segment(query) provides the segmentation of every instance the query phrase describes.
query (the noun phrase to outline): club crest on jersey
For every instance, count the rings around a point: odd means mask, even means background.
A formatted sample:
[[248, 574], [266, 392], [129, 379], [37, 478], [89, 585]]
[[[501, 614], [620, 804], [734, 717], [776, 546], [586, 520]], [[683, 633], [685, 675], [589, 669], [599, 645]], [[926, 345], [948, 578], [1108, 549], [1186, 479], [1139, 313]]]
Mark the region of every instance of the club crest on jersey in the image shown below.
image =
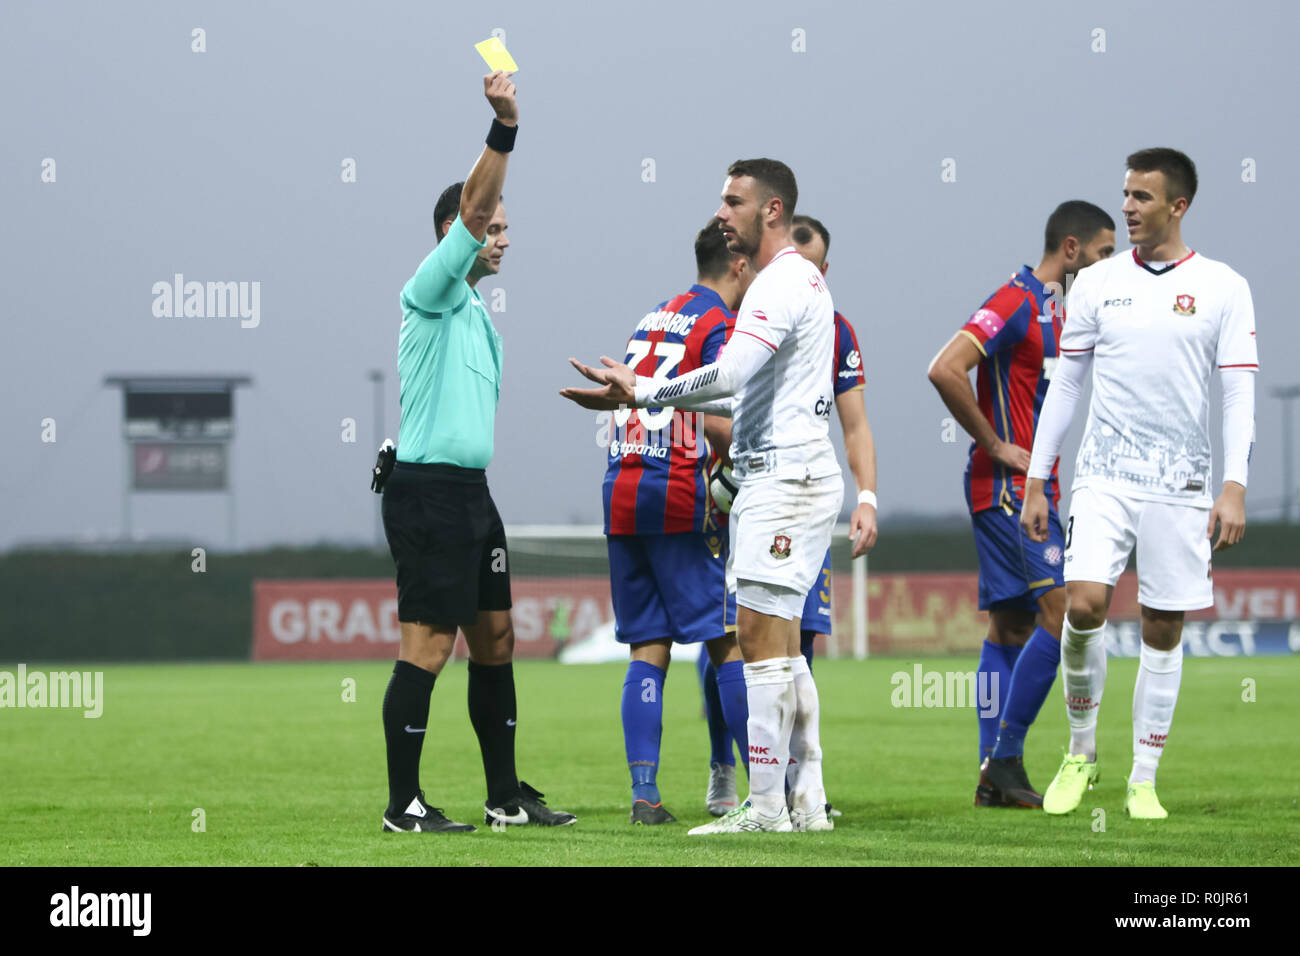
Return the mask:
[[785, 535], [778, 534], [774, 536], [774, 540], [769, 552], [774, 558], [783, 559], [790, 557], [791, 538]]
[[1194, 315], [1196, 311], [1194, 303], [1194, 296], [1184, 294], [1177, 296], [1173, 307], [1173, 311], [1181, 315]]
[[1061, 564], [1063, 559], [1063, 554], [1061, 548], [1055, 545], [1049, 545], [1043, 552], [1044, 559], [1050, 566], [1057, 566]]

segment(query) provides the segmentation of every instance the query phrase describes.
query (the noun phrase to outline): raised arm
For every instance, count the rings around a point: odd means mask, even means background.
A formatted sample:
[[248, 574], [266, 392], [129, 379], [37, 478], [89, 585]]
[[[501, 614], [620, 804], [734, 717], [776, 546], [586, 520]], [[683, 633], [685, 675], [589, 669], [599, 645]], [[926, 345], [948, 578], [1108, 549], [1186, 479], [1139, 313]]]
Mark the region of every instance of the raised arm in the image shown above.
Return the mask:
[[504, 183], [509, 152], [513, 147], [517, 118], [514, 87], [504, 73], [498, 72], [484, 77], [485, 94], [496, 115], [487, 138], [487, 143], [462, 189], [458, 216], [436, 247], [425, 259], [403, 289], [402, 298], [404, 303], [424, 313], [435, 315], [459, 307], [468, 293], [464, 282], [479, 252], [484, 247], [486, 231], [499, 203]]
[[465, 182], [461, 197], [460, 216], [466, 227], [476, 240], [482, 241], [502, 196], [509, 153], [513, 148], [518, 122], [518, 113], [514, 86], [504, 72], [498, 71], [484, 77], [484, 92], [496, 115], [487, 139], [487, 143]]

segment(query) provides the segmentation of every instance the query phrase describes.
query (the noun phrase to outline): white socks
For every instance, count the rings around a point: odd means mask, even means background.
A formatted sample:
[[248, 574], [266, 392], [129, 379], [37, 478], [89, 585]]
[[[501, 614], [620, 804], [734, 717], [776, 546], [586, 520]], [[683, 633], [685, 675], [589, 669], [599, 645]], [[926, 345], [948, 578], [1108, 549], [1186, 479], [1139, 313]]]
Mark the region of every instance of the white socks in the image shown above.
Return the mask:
[[1140, 664], [1133, 695], [1133, 737], [1134, 761], [1129, 783], [1154, 782], [1157, 768], [1171, 725], [1181, 682], [1183, 651], [1181, 643], [1169, 651], [1156, 650], [1143, 643], [1140, 652]]
[[796, 691], [790, 658], [780, 657], [744, 664], [749, 711], [748, 724], [750, 801], [754, 809], [767, 818], [778, 816], [786, 809], [785, 782], [796, 709]]
[[826, 801], [822, 772], [822, 754], [819, 735], [819, 695], [806, 658], [800, 656], [789, 658], [796, 696], [796, 708], [789, 748], [790, 757], [786, 776], [793, 808], [801, 810], [812, 810], [825, 805]]
[[1061, 646], [1061, 663], [1071, 736], [1069, 754], [1084, 754], [1090, 762], [1096, 759], [1096, 723], [1106, 677], [1107, 663], [1104, 636], [1105, 624], [1091, 630], [1077, 630], [1071, 624], [1067, 615], [1064, 621]]

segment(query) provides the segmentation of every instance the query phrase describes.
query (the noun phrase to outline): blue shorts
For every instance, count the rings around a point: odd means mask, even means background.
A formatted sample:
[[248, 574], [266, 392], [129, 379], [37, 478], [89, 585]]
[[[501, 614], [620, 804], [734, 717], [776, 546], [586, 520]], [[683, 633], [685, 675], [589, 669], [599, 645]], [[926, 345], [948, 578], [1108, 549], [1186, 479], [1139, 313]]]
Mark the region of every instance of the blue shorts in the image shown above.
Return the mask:
[[816, 582], [807, 595], [800, 624], [801, 631], [810, 631], [820, 634], [831, 634], [832, 619], [831, 612], [831, 558], [829, 548], [826, 553], [821, 571]]
[[727, 553], [725, 536], [711, 536], [720, 549], [716, 556], [710, 547], [710, 536], [691, 532], [659, 535], [607, 535], [612, 597], [617, 641], [630, 645], [668, 637], [679, 643], [699, 643], [735, 632], [736, 614], [735, 595], [727, 592], [725, 576]]
[[997, 605], [1037, 612], [1037, 599], [1048, 591], [1064, 585], [1063, 572], [1064, 539], [1056, 508], [1049, 506], [1049, 539], [1042, 544], [1031, 541], [1021, 527], [1019, 509], [1008, 515], [1000, 506], [986, 509], [972, 515], [979, 566], [979, 609], [987, 610]]

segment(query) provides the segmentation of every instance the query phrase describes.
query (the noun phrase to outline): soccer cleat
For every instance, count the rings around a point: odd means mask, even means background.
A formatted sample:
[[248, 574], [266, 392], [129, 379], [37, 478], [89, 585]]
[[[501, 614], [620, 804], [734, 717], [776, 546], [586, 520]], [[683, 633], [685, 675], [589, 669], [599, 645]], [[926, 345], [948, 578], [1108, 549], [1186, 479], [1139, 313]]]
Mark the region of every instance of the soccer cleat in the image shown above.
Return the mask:
[[422, 789], [402, 814], [395, 815], [385, 810], [382, 820], [382, 832], [421, 832], [436, 833], [475, 832], [476, 828], [472, 825], [454, 822], [445, 817], [441, 809], [429, 806], [424, 799], [424, 793]]
[[1153, 782], [1148, 781], [1129, 785], [1126, 798], [1126, 810], [1130, 818], [1146, 820], [1160, 820], [1168, 817], [1168, 813], [1159, 802]]
[[708, 835], [726, 833], [759, 832], [793, 832], [789, 811], [783, 806], [776, 817], [767, 817], [760, 815], [747, 800], [746, 802], [713, 822], [692, 828], [687, 835]]
[[987, 782], [1001, 799], [1001, 805], [1034, 808], [1040, 808], [1043, 804], [1043, 796], [1035, 791], [1029, 781], [1023, 763], [1023, 757], [1017, 756], [1000, 759], [986, 759], [981, 776], [981, 783]]
[[1043, 796], [1042, 809], [1049, 814], [1066, 814], [1077, 808], [1085, 792], [1091, 789], [1099, 779], [1099, 770], [1096, 761], [1088, 762], [1083, 754], [1067, 754], [1057, 774]]
[[735, 766], [711, 762], [709, 783], [706, 795], [706, 809], [713, 817], [719, 817], [736, 808], [738, 804], [738, 798], [735, 777]]
[[996, 789], [988, 778], [988, 771], [990, 763], [990, 758], [986, 756], [980, 766], [980, 774], [974, 800], [974, 807], [993, 807], [1006, 805], [1001, 794]]
[[657, 825], [677, 822], [675, 817], [663, 807], [662, 803], [656, 804], [650, 804], [647, 800], [639, 799], [633, 802], [629, 822], [634, 825]]
[[503, 807], [492, 808], [485, 805], [485, 824], [497, 829], [506, 826], [536, 825], [541, 826], [566, 826], [576, 822], [577, 817], [573, 814], [548, 808], [542, 799], [544, 795], [520, 780], [518, 796]]
[[829, 817], [830, 807], [829, 803], [810, 810], [795, 809], [790, 811], [791, 828], [796, 832], [823, 831], [834, 831], [834, 823]]
[[835, 808], [829, 803], [826, 805], [827, 811], [827, 816], [833, 818], [843, 816], [842, 811]]

